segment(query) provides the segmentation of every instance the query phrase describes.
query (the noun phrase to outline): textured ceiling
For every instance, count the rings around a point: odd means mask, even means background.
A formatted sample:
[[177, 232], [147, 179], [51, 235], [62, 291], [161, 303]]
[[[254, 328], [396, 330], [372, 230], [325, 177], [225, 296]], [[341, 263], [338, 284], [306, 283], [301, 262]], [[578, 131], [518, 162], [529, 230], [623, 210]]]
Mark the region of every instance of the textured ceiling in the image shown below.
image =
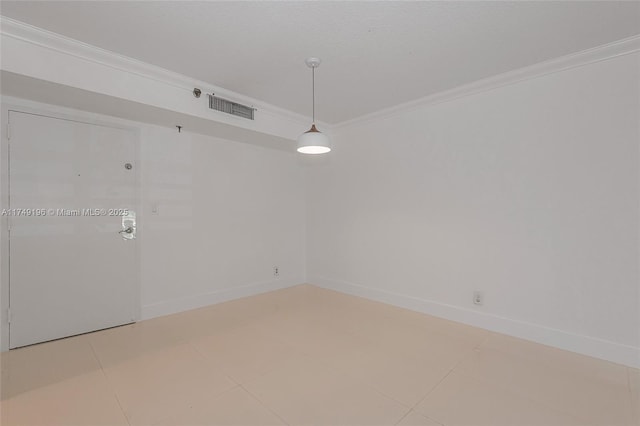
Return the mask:
[[0, 4], [0, 14], [229, 89], [296, 112], [310, 115], [310, 72], [303, 62], [307, 56], [320, 56], [324, 62], [316, 73], [318, 118], [326, 122], [337, 123], [490, 76], [635, 35], [640, 34], [640, 2], [554, 2], [544, 1], [522, 2], [260, 2], [120, 1], [114, 2], [50, 1], [40, 2], [3, 0]]

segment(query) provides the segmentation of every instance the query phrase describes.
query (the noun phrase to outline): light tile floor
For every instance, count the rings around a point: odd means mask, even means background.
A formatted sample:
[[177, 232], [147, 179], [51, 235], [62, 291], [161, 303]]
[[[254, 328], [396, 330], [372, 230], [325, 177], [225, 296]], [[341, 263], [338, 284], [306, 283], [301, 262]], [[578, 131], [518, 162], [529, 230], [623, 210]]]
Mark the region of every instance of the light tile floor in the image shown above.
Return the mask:
[[390, 425], [537, 425], [640, 425], [640, 371], [387, 305], [305, 285], [129, 325], [2, 353], [0, 418], [2, 425]]

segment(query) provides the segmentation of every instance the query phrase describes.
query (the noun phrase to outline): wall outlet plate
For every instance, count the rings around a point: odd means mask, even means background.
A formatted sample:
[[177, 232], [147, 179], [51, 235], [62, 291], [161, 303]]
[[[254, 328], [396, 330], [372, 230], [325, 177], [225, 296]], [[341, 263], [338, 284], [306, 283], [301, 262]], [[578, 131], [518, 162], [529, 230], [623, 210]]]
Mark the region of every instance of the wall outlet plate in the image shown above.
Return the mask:
[[476, 305], [483, 305], [484, 301], [484, 294], [480, 291], [474, 291], [473, 294], [473, 303]]

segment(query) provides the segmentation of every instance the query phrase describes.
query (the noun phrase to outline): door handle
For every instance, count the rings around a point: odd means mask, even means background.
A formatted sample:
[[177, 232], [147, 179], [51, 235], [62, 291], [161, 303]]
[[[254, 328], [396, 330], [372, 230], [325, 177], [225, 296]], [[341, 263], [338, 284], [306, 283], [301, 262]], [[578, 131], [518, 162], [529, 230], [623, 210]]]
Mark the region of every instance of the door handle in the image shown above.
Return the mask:
[[122, 216], [121, 220], [121, 224], [122, 228], [119, 233], [123, 239], [128, 240], [132, 240], [136, 238], [136, 215], [134, 211], [128, 211], [128, 213]]

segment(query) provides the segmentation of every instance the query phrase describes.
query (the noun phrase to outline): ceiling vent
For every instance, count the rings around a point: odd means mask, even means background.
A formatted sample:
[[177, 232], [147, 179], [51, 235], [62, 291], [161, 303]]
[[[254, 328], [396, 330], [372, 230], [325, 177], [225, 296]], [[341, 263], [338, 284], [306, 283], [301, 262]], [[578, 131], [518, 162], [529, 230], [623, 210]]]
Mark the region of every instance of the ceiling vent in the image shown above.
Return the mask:
[[255, 108], [230, 101], [226, 99], [221, 98], [214, 95], [209, 95], [209, 106], [211, 109], [248, 119], [254, 120], [254, 116]]

